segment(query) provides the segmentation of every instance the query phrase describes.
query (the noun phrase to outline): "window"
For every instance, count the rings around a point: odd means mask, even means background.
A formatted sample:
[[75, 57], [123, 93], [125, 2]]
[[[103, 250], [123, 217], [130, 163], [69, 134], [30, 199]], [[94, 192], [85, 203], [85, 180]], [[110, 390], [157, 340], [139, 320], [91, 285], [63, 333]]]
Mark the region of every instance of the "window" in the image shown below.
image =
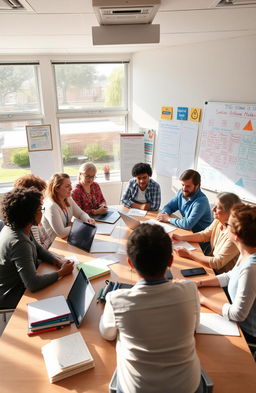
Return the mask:
[[78, 167], [83, 163], [87, 161], [93, 161], [97, 168], [98, 175], [103, 172], [103, 166], [108, 165], [112, 174], [119, 172], [119, 134], [126, 131], [127, 115], [127, 63], [55, 63], [54, 67], [56, 84], [58, 113], [59, 121], [64, 171], [71, 175], [77, 175]]
[[38, 79], [38, 65], [34, 64], [1, 64], [0, 67], [0, 183], [12, 183], [18, 177], [30, 172], [29, 156], [27, 147], [26, 132], [25, 126], [28, 125], [40, 124], [42, 119]]

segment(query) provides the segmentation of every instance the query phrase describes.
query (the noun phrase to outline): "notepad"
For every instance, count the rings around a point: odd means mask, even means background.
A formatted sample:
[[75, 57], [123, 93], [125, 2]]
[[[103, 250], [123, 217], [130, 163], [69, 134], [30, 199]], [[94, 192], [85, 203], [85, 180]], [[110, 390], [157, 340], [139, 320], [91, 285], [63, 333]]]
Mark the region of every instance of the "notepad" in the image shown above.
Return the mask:
[[224, 317], [220, 315], [213, 313], [200, 313], [200, 324], [196, 331], [197, 333], [208, 334], [222, 335], [231, 336], [240, 336], [238, 327], [236, 322], [231, 321]]
[[73, 334], [62, 337], [51, 341], [47, 344], [42, 347], [42, 352], [44, 359], [49, 379], [51, 383], [56, 382], [60, 380], [86, 370], [90, 368], [94, 367], [94, 361], [90, 352], [80, 332], [78, 332]]
[[104, 275], [106, 275], [110, 273], [110, 269], [107, 265], [96, 260], [95, 261], [91, 261], [86, 263], [81, 263], [77, 265], [78, 270], [79, 269], [83, 269], [84, 272], [89, 280], [95, 279]]
[[145, 221], [141, 222], [144, 223], [159, 225], [163, 227], [166, 233], [172, 232], [173, 231], [177, 229], [177, 228], [166, 223], [158, 221], [158, 220], [153, 219], [150, 219]]

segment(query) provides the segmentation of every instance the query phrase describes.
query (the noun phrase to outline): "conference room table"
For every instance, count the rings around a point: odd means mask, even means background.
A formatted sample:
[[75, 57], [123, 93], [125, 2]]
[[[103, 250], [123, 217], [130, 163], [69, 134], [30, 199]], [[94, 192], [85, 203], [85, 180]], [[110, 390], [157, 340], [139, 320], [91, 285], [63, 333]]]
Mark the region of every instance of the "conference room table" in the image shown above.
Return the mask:
[[[127, 238], [131, 232], [120, 218], [116, 224], [111, 236], [101, 235], [96, 235], [96, 238], [106, 242], [114, 242], [117, 246], [117, 252], [109, 254], [96, 254], [87, 253], [69, 244], [64, 240], [57, 238], [51, 247], [52, 252], [68, 257], [74, 256], [81, 262], [87, 262], [92, 259], [106, 256], [119, 261], [110, 265], [111, 274], [90, 281], [97, 293], [79, 329], [95, 361], [95, 367], [53, 384], [49, 382], [42, 354], [40, 349], [49, 341], [78, 331], [74, 323], [60, 330], [48, 332], [30, 337], [27, 334], [28, 323], [27, 314], [27, 303], [49, 297], [59, 295], [67, 296], [78, 271], [75, 267], [72, 274], [63, 278], [49, 287], [34, 293], [26, 290], [8, 324], [0, 340], [0, 393], [59, 393], [70, 392], [107, 393], [109, 383], [116, 366], [115, 342], [106, 341], [100, 335], [98, 327], [100, 318], [105, 305], [97, 302], [97, 294], [104, 285], [106, 279], [119, 282], [134, 283], [138, 280], [137, 274], [128, 267], [125, 247]], [[196, 348], [202, 366], [214, 383], [214, 393], [256, 393], [256, 370], [255, 363], [243, 336], [232, 336], [195, 334]], [[179, 269], [201, 266], [194, 261], [179, 257], [174, 252], [174, 262], [171, 268], [174, 278], [183, 278]], [[220, 288], [199, 288], [204, 293], [222, 303], [225, 298], [224, 291]], [[54, 266], [42, 263], [38, 270], [40, 274], [54, 270]], [[155, 217], [155, 213], [149, 213], [140, 220]], [[211, 268], [205, 267], [208, 277], [214, 274]], [[199, 245], [191, 243], [198, 249], [194, 252], [201, 252]], [[176, 233], [188, 233], [180, 229], [176, 229]], [[202, 307], [201, 312], [210, 312], [210, 310]], [[193, 277], [194, 281], [200, 277]]]

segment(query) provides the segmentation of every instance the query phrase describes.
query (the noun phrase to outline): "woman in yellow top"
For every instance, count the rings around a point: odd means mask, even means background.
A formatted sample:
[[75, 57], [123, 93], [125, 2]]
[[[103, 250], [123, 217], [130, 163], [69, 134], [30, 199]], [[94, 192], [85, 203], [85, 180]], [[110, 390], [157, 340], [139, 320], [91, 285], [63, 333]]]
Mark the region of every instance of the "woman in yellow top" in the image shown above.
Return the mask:
[[230, 214], [230, 211], [234, 204], [240, 203], [240, 198], [232, 193], [224, 192], [217, 195], [215, 204], [212, 210], [214, 216], [214, 220], [211, 225], [204, 230], [200, 232], [189, 235], [180, 235], [172, 234], [172, 241], [210, 242], [211, 248], [211, 255], [208, 256], [199, 254], [199, 253], [182, 248], [177, 248], [175, 250], [179, 256], [191, 259], [206, 264], [212, 268], [218, 273], [226, 272], [233, 268], [237, 259], [239, 252], [235, 244], [229, 239], [228, 232], [226, 225]]

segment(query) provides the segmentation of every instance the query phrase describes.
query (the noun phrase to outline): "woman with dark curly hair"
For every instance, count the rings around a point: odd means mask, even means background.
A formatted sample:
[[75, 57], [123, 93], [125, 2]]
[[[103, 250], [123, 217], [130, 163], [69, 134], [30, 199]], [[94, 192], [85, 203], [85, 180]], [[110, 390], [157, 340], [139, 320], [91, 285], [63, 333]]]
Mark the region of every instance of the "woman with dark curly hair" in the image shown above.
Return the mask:
[[[4, 195], [2, 206], [2, 212], [5, 225], [0, 234], [0, 308], [15, 308], [26, 288], [33, 292], [41, 289], [53, 283], [62, 277], [72, 272], [73, 268], [73, 262], [62, 260], [41, 247], [35, 240], [31, 232], [31, 227], [40, 223], [42, 216], [42, 194], [35, 188], [26, 189], [18, 188]], [[41, 275], [37, 274], [36, 270], [41, 260], [57, 266], [58, 270], [50, 273]]]

